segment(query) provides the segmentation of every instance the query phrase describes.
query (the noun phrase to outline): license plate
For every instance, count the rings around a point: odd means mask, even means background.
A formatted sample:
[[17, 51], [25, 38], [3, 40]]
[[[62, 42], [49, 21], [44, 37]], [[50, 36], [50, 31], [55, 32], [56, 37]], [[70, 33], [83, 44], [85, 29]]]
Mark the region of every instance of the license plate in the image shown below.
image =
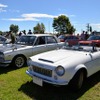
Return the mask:
[[33, 83], [34, 83], [40, 86], [43, 86], [43, 82], [42, 79], [41, 79], [37, 77], [33, 76]]

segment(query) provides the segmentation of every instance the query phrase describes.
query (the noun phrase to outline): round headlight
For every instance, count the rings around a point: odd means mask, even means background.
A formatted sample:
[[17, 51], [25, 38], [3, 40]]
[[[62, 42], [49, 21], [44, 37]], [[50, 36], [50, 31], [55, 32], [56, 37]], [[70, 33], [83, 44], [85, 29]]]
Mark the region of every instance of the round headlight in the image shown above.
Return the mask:
[[56, 74], [60, 76], [64, 75], [65, 71], [65, 70], [62, 66], [58, 66], [55, 70]]
[[27, 61], [27, 65], [30, 66], [31, 64], [32, 59], [31, 61], [30, 57]]

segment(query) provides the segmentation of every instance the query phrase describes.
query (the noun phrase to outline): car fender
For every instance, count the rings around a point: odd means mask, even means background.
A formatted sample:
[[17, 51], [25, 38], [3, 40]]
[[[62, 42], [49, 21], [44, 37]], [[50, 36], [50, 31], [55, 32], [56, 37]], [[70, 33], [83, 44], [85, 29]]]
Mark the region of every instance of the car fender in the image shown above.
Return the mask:
[[[85, 69], [85, 70], [87, 74], [87, 68], [84, 64], [80, 64], [76, 66], [75, 69], [75, 74], [74, 75], [80, 70]], [[87, 75], [86, 74], [86, 76], [87, 76]]]
[[87, 68], [84, 64], [80, 64], [75, 67], [76, 72], [81, 69], [83, 68], [87, 70]]
[[86, 78], [87, 76], [87, 69], [85, 65], [84, 64], [80, 64], [78, 65], [70, 72], [70, 76], [68, 77], [67, 77], [70, 82], [71, 78], [72, 80], [73, 78], [78, 71], [81, 70], [85, 69], [86, 73]]
[[[79, 70], [85, 69], [86, 72], [87, 73], [87, 69], [86, 66], [84, 64], [80, 64], [72, 67], [69, 67], [66, 69], [66, 73], [65, 76], [69, 82]], [[67, 76], [67, 77], [66, 76]]]

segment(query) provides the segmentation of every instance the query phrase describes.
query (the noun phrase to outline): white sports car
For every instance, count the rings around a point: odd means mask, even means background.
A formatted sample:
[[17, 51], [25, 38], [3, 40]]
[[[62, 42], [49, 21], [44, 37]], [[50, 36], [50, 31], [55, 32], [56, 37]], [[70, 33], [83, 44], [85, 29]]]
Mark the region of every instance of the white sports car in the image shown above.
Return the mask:
[[95, 46], [83, 46], [77, 45], [79, 46], [75, 46], [71, 47], [65, 46], [61, 49], [54, 50], [39, 54], [35, 56], [30, 57], [27, 63], [28, 63], [29, 68], [26, 71], [27, 74], [33, 78], [33, 82], [41, 86], [43, 86], [43, 82], [46, 82], [55, 85], [67, 85], [71, 86], [74, 90], [79, 90], [82, 86], [84, 79], [85, 79], [95, 73], [99, 71], [100, 71], [100, 48], [96, 48]]

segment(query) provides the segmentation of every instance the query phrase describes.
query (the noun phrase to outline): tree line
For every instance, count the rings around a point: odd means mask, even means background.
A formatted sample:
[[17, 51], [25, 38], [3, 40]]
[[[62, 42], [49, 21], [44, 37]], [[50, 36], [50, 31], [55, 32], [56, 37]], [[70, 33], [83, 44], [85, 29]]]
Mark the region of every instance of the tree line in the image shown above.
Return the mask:
[[[73, 34], [76, 30], [74, 27], [71, 23], [68, 17], [64, 15], [61, 15], [53, 19], [53, 21], [52, 26], [55, 32], [61, 34]], [[37, 33], [41, 34], [40, 33], [44, 34], [46, 29], [44, 24], [42, 23], [37, 23], [37, 25], [33, 27], [33, 33], [36, 34], [36, 33], [39, 34]], [[9, 28], [9, 30], [15, 32], [13, 33], [17, 33], [19, 30], [19, 26], [17, 25], [11, 24]], [[1, 34], [1, 30], [0, 32]]]

